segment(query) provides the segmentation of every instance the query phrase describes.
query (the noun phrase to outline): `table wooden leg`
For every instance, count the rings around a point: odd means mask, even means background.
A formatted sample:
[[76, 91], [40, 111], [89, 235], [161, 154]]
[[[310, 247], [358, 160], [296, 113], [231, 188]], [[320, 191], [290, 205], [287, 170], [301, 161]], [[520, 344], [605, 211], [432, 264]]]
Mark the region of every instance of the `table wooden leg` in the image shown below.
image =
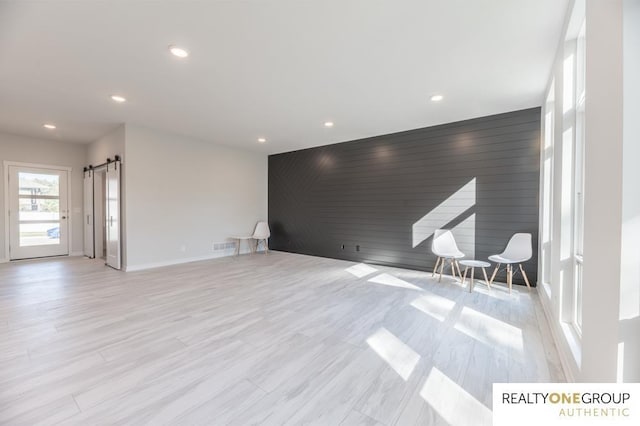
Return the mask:
[[469, 288], [469, 292], [471, 293], [473, 289], [474, 281], [474, 272], [475, 268], [473, 266], [471, 269], [470, 281]]
[[241, 239], [237, 239], [236, 250], [235, 255], [238, 256], [239, 256], [240, 252], [240, 249]]
[[495, 268], [490, 280], [491, 284], [493, 282], [501, 264], [499, 263], [498, 263]]
[[482, 268], [485, 280], [486, 283], [490, 291], [491, 288], [490, 283], [490, 282], [487, 277], [486, 268], [482, 267], [484, 268]]

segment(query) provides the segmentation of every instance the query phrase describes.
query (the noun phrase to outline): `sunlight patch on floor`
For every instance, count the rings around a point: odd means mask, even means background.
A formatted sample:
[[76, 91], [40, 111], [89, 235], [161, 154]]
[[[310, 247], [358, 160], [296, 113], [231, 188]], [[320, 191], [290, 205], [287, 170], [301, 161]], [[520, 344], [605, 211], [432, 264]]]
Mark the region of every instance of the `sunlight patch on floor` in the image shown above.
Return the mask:
[[506, 353], [509, 349], [516, 352], [509, 355], [517, 356], [524, 356], [523, 341], [523, 334], [521, 329], [502, 321], [465, 306], [462, 310], [454, 328], [475, 339], [492, 347], [501, 352]]
[[426, 294], [413, 300], [410, 305], [424, 313], [431, 316], [436, 319], [444, 322], [447, 317], [455, 306], [455, 302], [449, 299], [433, 294]]
[[422, 290], [420, 287], [386, 273], [381, 274], [376, 276], [368, 280], [368, 281], [373, 283], [396, 287], [417, 290]]
[[411, 375], [420, 359], [420, 355], [414, 351], [392, 333], [385, 328], [381, 328], [366, 340], [368, 344], [403, 380], [407, 381]]
[[359, 263], [348, 268], [344, 270], [350, 273], [358, 278], [361, 278], [377, 271], [377, 269], [363, 263]]
[[490, 425], [492, 422], [492, 411], [476, 399], [464, 389], [435, 367], [433, 367], [429, 374], [425, 383], [420, 392], [420, 396], [437, 411], [440, 416], [447, 422], [452, 425]]

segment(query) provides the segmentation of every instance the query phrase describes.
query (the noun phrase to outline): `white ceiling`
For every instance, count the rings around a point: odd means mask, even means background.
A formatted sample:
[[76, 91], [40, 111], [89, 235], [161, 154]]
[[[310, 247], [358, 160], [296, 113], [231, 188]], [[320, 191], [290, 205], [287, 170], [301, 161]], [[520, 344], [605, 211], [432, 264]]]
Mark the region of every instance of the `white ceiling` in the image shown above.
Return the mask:
[[[75, 142], [92, 142], [120, 123], [127, 122], [178, 133], [208, 141], [274, 153], [400, 131], [540, 105], [564, 18], [568, 0], [346, 0], [162, 1], [23, 1], [0, 1], [0, 131]], [[167, 46], [173, 43], [186, 47], [192, 54], [184, 61], [169, 55]], [[121, 93], [129, 102], [116, 105], [108, 96]], [[53, 132], [42, 128], [44, 122], [54, 122], [59, 128]], [[436, 92], [446, 97], [438, 104], [428, 100]], [[327, 130], [322, 124], [330, 119], [336, 127]], [[268, 138], [267, 144], [255, 143], [258, 136]]]

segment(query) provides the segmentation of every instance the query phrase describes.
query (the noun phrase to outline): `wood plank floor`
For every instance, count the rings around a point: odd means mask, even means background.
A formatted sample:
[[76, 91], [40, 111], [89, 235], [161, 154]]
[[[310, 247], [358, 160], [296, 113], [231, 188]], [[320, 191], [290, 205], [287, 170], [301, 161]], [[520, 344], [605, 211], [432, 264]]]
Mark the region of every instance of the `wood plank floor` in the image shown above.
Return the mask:
[[407, 425], [452, 424], [490, 424], [492, 382], [565, 381], [537, 293], [517, 286], [510, 296], [503, 285], [495, 285], [490, 292], [479, 282], [472, 294], [448, 276], [440, 284], [427, 273], [291, 254], [271, 252], [127, 273], [110, 270], [98, 261], [80, 258], [62, 258], [0, 265], [0, 424], [20, 425], [49, 424], [235, 424]]

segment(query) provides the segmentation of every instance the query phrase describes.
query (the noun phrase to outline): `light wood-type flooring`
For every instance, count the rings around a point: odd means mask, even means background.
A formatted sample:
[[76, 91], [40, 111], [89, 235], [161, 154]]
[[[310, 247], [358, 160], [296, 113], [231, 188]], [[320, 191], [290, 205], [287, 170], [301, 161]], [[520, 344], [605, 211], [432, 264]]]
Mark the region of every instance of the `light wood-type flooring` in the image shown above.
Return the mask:
[[510, 296], [502, 284], [493, 285], [490, 291], [479, 281], [471, 294], [450, 276], [438, 283], [429, 273], [277, 252], [191, 263], [145, 271], [125, 273], [109, 269], [99, 261], [80, 258], [60, 258], [0, 265], [0, 425], [68, 424], [81, 425], [121, 424], [234, 425], [269, 424], [371, 425], [490, 424], [492, 382], [564, 381], [558, 358], [536, 291], [516, 286]]

